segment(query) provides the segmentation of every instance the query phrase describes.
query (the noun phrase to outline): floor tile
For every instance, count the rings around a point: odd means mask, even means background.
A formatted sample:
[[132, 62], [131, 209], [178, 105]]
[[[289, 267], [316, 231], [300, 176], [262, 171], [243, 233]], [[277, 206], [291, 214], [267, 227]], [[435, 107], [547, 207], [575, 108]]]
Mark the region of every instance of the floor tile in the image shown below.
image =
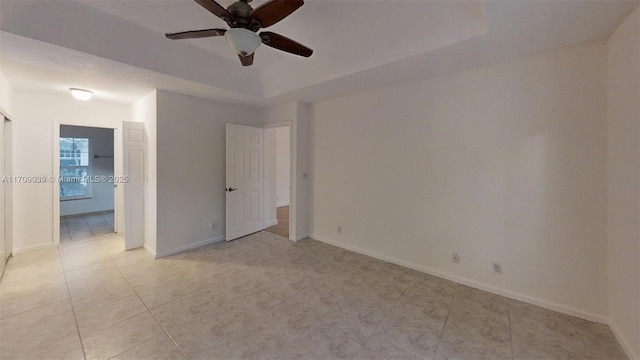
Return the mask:
[[283, 358], [288, 359], [351, 359], [360, 351], [361, 345], [351, 339], [342, 337], [339, 333], [335, 332], [331, 327], [316, 326], [295, 340], [283, 354]]
[[78, 327], [82, 336], [86, 336], [92, 333], [147, 311], [147, 309], [137, 296], [134, 294], [115, 301], [96, 306], [92, 305], [75, 306], [74, 309]]
[[185, 360], [184, 356], [170, 339], [165, 335], [161, 335], [161, 336], [150, 339], [136, 346], [113, 358], [113, 360]]
[[157, 359], [368, 359], [416, 360], [421, 359], [626, 359], [622, 349], [607, 326], [550, 311], [308, 239], [294, 242], [267, 232], [261, 232], [230, 242], [220, 242], [155, 260], [142, 249], [125, 251], [122, 237], [112, 233], [106, 234], [114, 221], [109, 215], [97, 215], [61, 219], [61, 230], [78, 233], [90, 231], [91, 237], [81, 241], [70, 241], [57, 247], [39, 248], [17, 254], [10, 262], [0, 288], [0, 358], [5, 359], [84, 359]]
[[165, 333], [148, 311], [134, 317], [93, 333], [85, 338], [83, 338], [84, 347], [87, 360], [94, 359], [109, 359], [118, 355], [150, 339], [162, 336]]
[[0, 320], [0, 353], [3, 359], [20, 359], [32, 357], [54, 348], [62, 340], [68, 340], [78, 336], [72, 309], [68, 300], [63, 300], [27, 312]]

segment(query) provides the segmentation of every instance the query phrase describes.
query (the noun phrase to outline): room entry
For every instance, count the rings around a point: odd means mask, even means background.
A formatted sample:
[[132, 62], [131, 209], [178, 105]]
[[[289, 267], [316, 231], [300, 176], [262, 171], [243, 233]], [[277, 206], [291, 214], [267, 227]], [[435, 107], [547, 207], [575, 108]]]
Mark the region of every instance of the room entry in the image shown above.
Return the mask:
[[262, 128], [230, 124], [226, 124], [226, 240], [228, 241], [262, 230], [264, 226], [264, 191], [263, 187], [264, 167], [264, 132]]
[[291, 183], [291, 127], [288, 125], [280, 125], [278, 126], [265, 128], [265, 207], [266, 231], [282, 236], [286, 238], [290, 238], [290, 223], [289, 219], [290, 215]]
[[[0, 277], [5, 269], [6, 263], [12, 252], [13, 239], [13, 235], [12, 184], [10, 181], [2, 181], [0, 184]], [[12, 175], [12, 136], [11, 121], [3, 116], [0, 116], [3, 120], [3, 124], [0, 128], [0, 137], [3, 141], [0, 147], [0, 178], [9, 177]]]
[[75, 241], [90, 240], [115, 232], [115, 193], [114, 186], [116, 186], [114, 170], [114, 129], [65, 125], [61, 125], [59, 140], [59, 171], [60, 243]]

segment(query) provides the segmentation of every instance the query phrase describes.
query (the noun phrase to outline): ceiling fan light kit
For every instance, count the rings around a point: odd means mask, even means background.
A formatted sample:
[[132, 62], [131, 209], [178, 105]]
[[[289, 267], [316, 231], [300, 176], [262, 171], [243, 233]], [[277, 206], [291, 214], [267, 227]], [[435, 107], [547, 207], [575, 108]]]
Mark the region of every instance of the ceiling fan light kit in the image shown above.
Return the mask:
[[188, 31], [173, 33], [166, 33], [165, 37], [174, 40], [221, 36], [225, 36], [228, 43], [238, 55], [243, 66], [250, 66], [253, 62], [254, 52], [261, 43], [276, 49], [300, 56], [307, 57], [312, 56], [313, 50], [307, 47], [281, 35], [267, 31], [257, 34], [258, 30], [271, 26], [283, 19], [303, 5], [303, 0], [271, 0], [254, 9], [247, 3], [252, 0], [238, 0], [226, 9], [213, 0], [194, 0], [200, 5], [227, 23], [231, 29], [208, 29]]
[[261, 43], [260, 37], [255, 33], [249, 30], [242, 28], [233, 28], [225, 32], [225, 37], [230, 46], [234, 49], [237, 54], [241, 56], [247, 56], [253, 54], [258, 47]]

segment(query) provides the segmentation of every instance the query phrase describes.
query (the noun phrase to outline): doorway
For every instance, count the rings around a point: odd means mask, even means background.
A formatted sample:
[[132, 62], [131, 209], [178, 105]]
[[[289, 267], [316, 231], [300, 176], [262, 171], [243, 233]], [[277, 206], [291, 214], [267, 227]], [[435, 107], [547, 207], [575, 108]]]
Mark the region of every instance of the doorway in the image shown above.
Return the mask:
[[0, 147], [0, 179], [2, 179], [0, 186], [0, 278], [3, 274], [8, 260], [12, 253], [13, 239], [13, 209], [12, 181], [4, 181], [12, 176], [12, 122], [7, 118], [2, 115], [3, 123], [0, 129], [0, 137], [4, 141]]
[[281, 125], [273, 127], [265, 128], [265, 200], [266, 208], [265, 212], [266, 216], [266, 231], [288, 238], [290, 238], [290, 212], [291, 190], [291, 129], [290, 125]]
[[115, 190], [115, 144], [114, 129], [82, 126], [60, 125], [60, 129], [58, 142], [59, 198], [60, 243], [89, 240], [95, 239], [102, 236], [115, 233], [115, 205], [116, 201]]

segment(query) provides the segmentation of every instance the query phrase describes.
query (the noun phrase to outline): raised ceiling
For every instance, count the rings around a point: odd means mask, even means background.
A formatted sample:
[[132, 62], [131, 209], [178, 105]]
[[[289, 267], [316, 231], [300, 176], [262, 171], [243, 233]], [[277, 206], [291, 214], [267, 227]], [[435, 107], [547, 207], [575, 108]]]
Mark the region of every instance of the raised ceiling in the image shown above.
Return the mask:
[[[192, 0], [122, 0], [118, 1], [60, 0], [52, 1], [0, 0], [0, 66], [9, 80], [15, 87], [46, 91], [78, 86], [90, 87], [106, 101], [128, 103], [155, 87], [212, 99], [262, 106], [290, 100], [314, 101], [423, 79], [578, 43], [606, 38], [639, 2], [633, 1], [445, 1], [389, 0], [384, 1], [308, 0], [305, 5], [284, 20], [268, 29], [296, 40], [314, 49], [314, 55], [307, 59], [280, 52], [265, 46], [258, 48], [253, 67], [243, 68], [223, 37], [173, 41], [165, 38], [163, 33], [204, 28], [225, 27], [225, 23], [202, 8]], [[230, 6], [231, 0], [220, 0], [221, 5]], [[257, 6], [265, 0], [255, 0], [252, 5]]]

